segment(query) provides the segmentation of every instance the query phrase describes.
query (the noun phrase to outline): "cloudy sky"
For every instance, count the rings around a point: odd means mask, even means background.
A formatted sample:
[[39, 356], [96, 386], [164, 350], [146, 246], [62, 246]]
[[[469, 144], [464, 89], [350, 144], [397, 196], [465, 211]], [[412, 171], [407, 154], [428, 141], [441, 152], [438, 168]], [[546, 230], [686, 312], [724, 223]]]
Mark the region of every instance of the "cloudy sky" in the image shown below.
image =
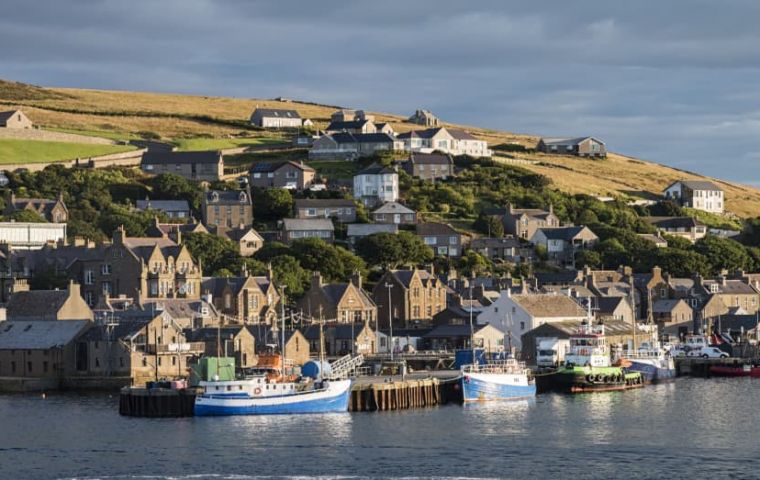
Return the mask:
[[287, 97], [402, 114], [424, 106], [448, 121], [533, 134], [559, 136], [594, 135], [606, 140], [611, 150], [710, 175], [760, 185], [760, 149], [754, 140], [760, 138], [760, 2], [753, 0], [714, 1], [688, 0], [610, 2], [606, 0], [507, 1], [391, 0], [380, 1], [136, 0], [1, 0], [0, 11], [0, 77], [43, 85], [175, 92], [242, 97]]

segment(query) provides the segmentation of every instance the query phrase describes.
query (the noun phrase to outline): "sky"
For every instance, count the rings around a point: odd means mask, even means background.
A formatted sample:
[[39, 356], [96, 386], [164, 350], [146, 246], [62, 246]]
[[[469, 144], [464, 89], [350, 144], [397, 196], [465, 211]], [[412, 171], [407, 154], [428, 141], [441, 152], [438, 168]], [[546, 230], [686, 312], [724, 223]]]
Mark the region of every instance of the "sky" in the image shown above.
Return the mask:
[[708, 175], [760, 186], [760, 87], [760, 3], [755, 0], [707, 1], [700, 0], [636, 1], [584, 0], [487, 1], [413, 0], [355, 1], [165, 0], [0, 0], [0, 78], [51, 86], [171, 92], [223, 96], [271, 98], [276, 96], [406, 115], [425, 107], [448, 122], [547, 136], [594, 136], [606, 141], [609, 150]]

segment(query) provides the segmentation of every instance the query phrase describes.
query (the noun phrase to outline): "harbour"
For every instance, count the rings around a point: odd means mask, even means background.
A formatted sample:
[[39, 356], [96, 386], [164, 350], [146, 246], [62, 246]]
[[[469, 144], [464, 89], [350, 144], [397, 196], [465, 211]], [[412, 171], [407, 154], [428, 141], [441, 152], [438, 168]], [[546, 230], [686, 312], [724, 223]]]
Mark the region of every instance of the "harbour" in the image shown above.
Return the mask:
[[[157, 479], [239, 479], [353, 476], [357, 478], [545, 478], [551, 476], [587, 478], [653, 478], [653, 465], [677, 478], [752, 478], [760, 466], [752, 439], [760, 415], [751, 400], [760, 394], [760, 383], [753, 379], [701, 378], [678, 377], [674, 382], [629, 391], [589, 395], [540, 394], [534, 400], [482, 403], [391, 411], [374, 414], [357, 413], [285, 416], [204, 417], [145, 419], [117, 415], [118, 397], [105, 394], [52, 393], [43, 399], [40, 395], [0, 395], [0, 416], [3, 420], [3, 434], [0, 438], [0, 460], [5, 478], [43, 479], [131, 479], [148, 476]], [[23, 453], [25, 462], [15, 460]]]

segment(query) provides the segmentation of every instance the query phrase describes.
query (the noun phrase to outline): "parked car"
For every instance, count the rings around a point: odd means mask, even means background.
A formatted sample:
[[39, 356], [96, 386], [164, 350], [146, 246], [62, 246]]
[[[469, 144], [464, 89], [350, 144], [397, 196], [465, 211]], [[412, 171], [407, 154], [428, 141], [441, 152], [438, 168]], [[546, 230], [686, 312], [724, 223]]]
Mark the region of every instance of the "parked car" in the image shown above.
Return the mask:
[[725, 352], [715, 347], [703, 347], [699, 349], [693, 349], [687, 352], [686, 356], [691, 357], [714, 358], [727, 358], [730, 356]]

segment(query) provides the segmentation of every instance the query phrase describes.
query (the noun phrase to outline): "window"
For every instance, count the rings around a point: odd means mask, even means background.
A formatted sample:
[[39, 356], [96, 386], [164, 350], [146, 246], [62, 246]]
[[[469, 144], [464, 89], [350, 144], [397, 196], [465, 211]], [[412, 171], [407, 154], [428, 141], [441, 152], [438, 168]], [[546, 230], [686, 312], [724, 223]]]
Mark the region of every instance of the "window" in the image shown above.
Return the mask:
[[31, 362], [27, 362], [27, 372], [30, 373], [31, 373], [33, 369], [32, 362], [30, 361]]
[[306, 216], [313, 217], [317, 215], [317, 210], [314, 208], [308, 208], [306, 212]]
[[176, 366], [176, 357], [172, 356], [172, 365], [175, 366]]
[[521, 331], [524, 330], [525, 330], [525, 322], [523, 321], [520, 322], [520, 327]]
[[16, 373], [16, 363], [15, 361], [11, 361], [11, 371], [12, 373]]
[[418, 306], [414, 306], [413, 309], [413, 316], [415, 319], [420, 317], [420, 307]]
[[267, 178], [272, 178], [274, 177], [274, 173], [270, 172], [271, 173], [267, 173]]
[[98, 358], [96, 358], [95, 361], [95, 368], [100, 367], [100, 363]]
[[259, 173], [254, 173], [252, 177], [256, 179], [261, 178], [261, 174]]
[[424, 239], [424, 243], [427, 245], [434, 245], [438, 242], [437, 241], [436, 237], [425, 237]]
[[101, 274], [106, 275], [110, 275], [111, 273], [111, 265], [109, 264], [105, 264], [101, 265]]
[[86, 302], [89, 306], [93, 306], [94, 305], [93, 292], [89, 291], [87, 291], [86, 293], [85, 291], [84, 297]]
[[105, 281], [107, 282], [102, 282], [101, 286], [102, 288], [102, 294], [105, 295], [111, 295], [112, 293], [112, 285], [110, 281]]
[[49, 367], [49, 363], [46, 361], [44, 361], [43, 364], [43, 371], [44, 373], [48, 373]]
[[437, 253], [440, 255], [447, 255], [448, 251], [448, 248], [444, 246], [437, 248]]
[[449, 244], [452, 245], [457, 245], [458, 241], [457, 236], [450, 236], [449, 239]]
[[94, 274], [93, 270], [89, 269], [86, 269], [84, 273], [84, 281], [85, 285], [92, 285], [94, 281]]

